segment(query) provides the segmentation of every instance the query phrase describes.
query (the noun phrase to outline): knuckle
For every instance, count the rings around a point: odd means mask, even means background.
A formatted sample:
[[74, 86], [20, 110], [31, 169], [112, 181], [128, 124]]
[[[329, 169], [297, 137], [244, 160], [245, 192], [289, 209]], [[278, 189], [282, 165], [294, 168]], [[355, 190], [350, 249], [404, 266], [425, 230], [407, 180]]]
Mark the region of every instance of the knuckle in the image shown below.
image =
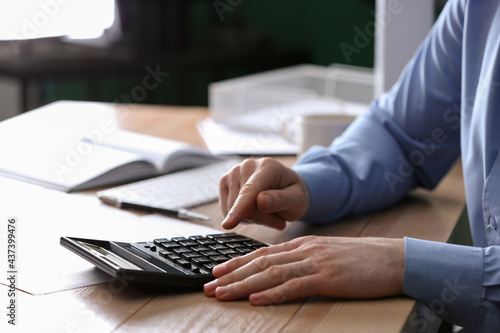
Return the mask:
[[282, 269], [278, 266], [271, 266], [265, 271], [268, 278], [272, 281], [281, 281], [282, 279]]
[[290, 241], [290, 245], [291, 244], [296, 248], [303, 247], [310, 243], [314, 244], [314, 236], [312, 236], [308, 235], [310, 236], [305, 236], [296, 238]]
[[269, 165], [274, 165], [276, 162], [276, 160], [270, 157], [264, 157], [259, 159], [259, 164], [264, 167], [267, 167]]
[[238, 185], [240, 181], [240, 175], [239, 166], [234, 166], [233, 169], [223, 174], [219, 180], [219, 189], [220, 191], [228, 189], [232, 186], [234, 185]]
[[249, 288], [248, 280], [246, 279], [244, 279], [237, 282], [238, 289], [243, 290], [248, 290]]
[[297, 292], [302, 290], [303, 288], [303, 283], [302, 279], [298, 278], [293, 278], [295, 279], [290, 279], [287, 283], [287, 285], [288, 289], [292, 292]]
[[282, 290], [278, 288], [275, 288], [269, 291], [269, 294], [270, 292], [269, 298], [273, 304], [280, 304], [285, 302], [286, 300], [287, 302], [287, 298], [285, 294]]
[[310, 243], [313, 244], [317, 244], [316, 240], [317, 242], [318, 237], [314, 235], [306, 235], [308, 236], [304, 236], [300, 238], [299, 237], [299, 241], [301, 241], [301, 244], [306, 244]]
[[230, 260], [224, 263], [228, 268], [230, 270], [235, 270], [243, 266], [247, 263], [244, 259], [244, 256], [240, 257], [237, 257]]
[[257, 258], [252, 261], [253, 265], [257, 267], [260, 271], [264, 271], [265, 270], [270, 266], [270, 262], [267, 256], [262, 256]]
[[229, 173], [226, 173], [220, 178], [219, 183], [220, 188], [222, 188], [227, 187], [229, 183], [229, 179], [230, 177]]
[[263, 247], [254, 251], [254, 254], [259, 257], [268, 256], [266, 255], [270, 254], [270, 247]]
[[300, 265], [300, 270], [299, 274], [303, 276], [312, 274], [317, 272], [318, 270], [319, 265], [319, 261], [314, 257], [309, 260], [305, 260], [301, 266]]
[[228, 273], [221, 278], [219, 279], [222, 284], [228, 285], [234, 283], [236, 281], [236, 277], [234, 273], [233, 272], [229, 272], [231, 273]]
[[306, 236], [295, 239], [296, 243], [294, 244], [303, 251], [306, 252], [313, 254], [319, 253], [324, 247], [321, 237], [316, 236], [312, 235], [307, 235], [309, 236]]
[[242, 168], [242, 163], [238, 164], [237, 164], [230, 169], [226, 174], [240, 174], [241, 166]]
[[256, 166], [256, 160], [252, 158], [248, 158], [250, 159], [246, 159], [240, 164], [238, 166], [240, 169], [240, 173], [244, 173], [253, 172]]
[[251, 181], [247, 181], [246, 183], [241, 186], [240, 194], [251, 193], [256, 191], [255, 183], [254, 185]]

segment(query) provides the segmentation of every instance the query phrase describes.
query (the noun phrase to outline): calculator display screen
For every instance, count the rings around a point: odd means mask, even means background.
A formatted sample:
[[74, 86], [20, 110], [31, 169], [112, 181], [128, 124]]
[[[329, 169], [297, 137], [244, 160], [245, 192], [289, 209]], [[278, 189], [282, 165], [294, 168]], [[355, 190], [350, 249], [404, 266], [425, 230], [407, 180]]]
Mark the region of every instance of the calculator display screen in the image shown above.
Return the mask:
[[139, 270], [143, 270], [132, 263], [121, 257], [109, 251], [102, 247], [92, 244], [80, 241], [77, 242], [95, 254], [106, 258], [114, 263], [120, 267], [126, 269]]

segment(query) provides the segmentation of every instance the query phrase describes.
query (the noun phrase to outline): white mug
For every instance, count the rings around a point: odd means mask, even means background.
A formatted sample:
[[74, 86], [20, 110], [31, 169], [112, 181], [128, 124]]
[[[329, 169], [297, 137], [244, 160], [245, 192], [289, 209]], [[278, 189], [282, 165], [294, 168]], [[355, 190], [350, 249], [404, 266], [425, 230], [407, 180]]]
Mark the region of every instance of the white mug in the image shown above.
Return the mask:
[[307, 114], [294, 116], [292, 119], [284, 124], [282, 132], [284, 137], [288, 140], [297, 144], [299, 149], [298, 154], [302, 154], [314, 145], [329, 146], [335, 138], [342, 134], [345, 130], [355, 118], [354, 116], [339, 114], [323, 114]]

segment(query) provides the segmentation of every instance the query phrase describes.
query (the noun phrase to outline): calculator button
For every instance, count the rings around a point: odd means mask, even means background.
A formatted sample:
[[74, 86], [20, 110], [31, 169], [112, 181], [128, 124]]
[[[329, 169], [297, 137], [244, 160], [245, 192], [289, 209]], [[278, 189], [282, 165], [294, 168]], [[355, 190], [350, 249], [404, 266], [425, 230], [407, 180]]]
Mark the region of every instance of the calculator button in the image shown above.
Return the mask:
[[209, 263], [212, 261], [209, 258], [205, 257], [197, 257], [199, 258], [194, 258], [192, 259], [192, 263], [198, 266], [201, 266], [207, 263]]
[[171, 254], [173, 255], [169, 255], [168, 258], [169, 259], [173, 261], [175, 261], [182, 258], [180, 257], [182, 256], [180, 256], [176, 254]]
[[191, 266], [191, 262], [187, 260], [183, 259], [180, 259], [175, 262], [185, 268], [190, 268]]
[[199, 252], [204, 251], [209, 251], [210, 249], [210, 248], [202, 246], [197, 246], [199, 247], [192, 247], [191, 250]]
[[204, 267], [203, 265], [204, 269], [208, 269], [208, 270], [212, 271], [215, 266], [217, 266], [217, 264], [215, 263], [207, 263], [209, 264], [205, 264]]
[[263, 247], [267, 245], [261, 242], [255, 241], [248, 241], [243, 243], [246, 245], [252, 247]]
[[190, 247], [199, 245], [196, 241], [190, 240], [182, 240], [184, 241], [179, 241], [179, 245], [180, 244], [183, 246]]
[[153, 241], [156, 245], [160, 245], [162, 243], [169, 242], [170, 240], [166, 238], [158, 238], [160, 239], [156, 239]]
[[207, 256], [214, 256], [219, 255], [219, 252], [212, 250], [208, 250], [210, 251], [205, 251], [201, 252], [202, 255]]
[[236, 249], [239, 248], [247, 247], [248, 246], [242, 243], [231, 243], [233, 244], [228, 244], [229, 247], [232, 248]]
[[193, 235], [195, 236], [190, 236], [189, 239], [194, 240], [196, 240], [205, 238], [207, 238], [201, 235]]
[[235, 250], [230, 248], [226, 249], [223, 249], [219, 251], [221, 253], [226, 255], [238, 253], [240, 253]]
[[222, 233], [218, 234], [210, 234], [205, 237], [210, 238], [216, 239], [219, 238], [233, 237], [236, 236], [240, 236], [239, 234], [235, 233]]
[[244, 254], [246, 254], [254, 251], [254, 249], [248, 247], [244, 247], [242, 248], [238, 248], [237, 250]]
[[171, 239], [173, 240], [171, 241], [178, 242], [183, 240], [187, 240], [187, 239], [186, 237], [175, 237]]
[[173, 254], [174, 253], [170, 251], [160, 250], [158, 253], [160, 256], [165, 258], [168, 257], [168, 256]]
[[237, 237], [223, 238], [219, 238], [216, 240], [220, 243], [228, 244], [229, 243], [244, 242], [251, 241], [249, 238], [241, 236]]
[[189, 248], [183, 247], [179, 247], [181, 248], [174, 248], [173, 251], [178, 254], [186, 253], [188, 252], [192, 252]]
[[212, 244], [214, 245], [210, 245], [209, 247], [214, 250], [223, 250], [228, 248], [228, 247], [222, 244]]
[[165, 242], [167, 243], [162, 243], [162, 245], [164, 248], [171, 249], [179, 247], [181, 247], [181, 245], [177, 243], [173, 242]]
[[182, 256], [187, 259], [195, 258], [200, 257], [201, 257], [201, 255], [195, 252], [186, 252], [188, 253], [183, 253]]
[[213, 262], [217, 263], [221, 263], [226, 261], [230, 259], [227, 256], [223, 255], [219, 255], [217, 256], [211, 256], [210, 258]]
[[200, 274], [209, 275], [211, 274], [211, 271], [203, 270], [205, 269], [200, 269], [199, 272]]
[[197, 240], [198, 243], [202, 245], [209, 245], [216, 244], [216, 241], [211, 239], [201, 239]]

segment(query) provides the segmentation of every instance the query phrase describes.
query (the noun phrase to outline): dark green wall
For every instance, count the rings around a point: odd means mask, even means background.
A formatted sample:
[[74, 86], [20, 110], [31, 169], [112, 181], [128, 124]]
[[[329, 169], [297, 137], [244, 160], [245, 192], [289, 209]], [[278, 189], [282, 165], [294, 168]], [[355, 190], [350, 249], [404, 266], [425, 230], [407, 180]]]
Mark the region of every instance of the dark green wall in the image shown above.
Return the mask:
[[[240, 6], [250, 27], [267, 32], [273, 41], [280, 45], [307, 47], [310, 53], [312, 63], [323, 65], [328, 65], [332, 63], [349, 63], [341, 51], [340, 44], [344, 43], [355, 46], [356, 29], [364, 30], [368, 23], [375, 21], [371, 13], [375, 9], [372, 1], [358, 0], [349, 1], [345, 0], [276, 0], [272, 1], [262, 0], [247, 0], [242, 2]], [[358, 54], [354, 54], [350, 59], [350, 64], [369, 67], [373, 66], [373, 38], [370, 38], [369, 42]]]
[[[190, 1], [188, 19], [189, 24], [188, 39], [190, 48], [199, 49], [201, 44], [208, 39], [217, 37], [214, 31], [238, 27], [244, 24], [246, 30], [268, 39], [271, 45], [286, 47], [297, 47], [306, 49], [309, 55], [310, 63], [324, 65], [339, 63], [369, 67], [373, 66], [373, 39], [370, 35], [374, 19], [373, 14], [374, 2], [370, 0], [248, 0], [213, 0], [203, 1]], [[86, 82], [76, 79], [56, 80], [47, 82], [46, 101], [65, 99], [85, 100], [89, 98], [89, 87]], [[121, 94], [126, 93], [142, 81], [142, 77], [130, 77], [115, 78], [111, 77], [92, 82], [93, 90], [99, 92], [98, 100], [110, 102], [120, 99]], [[177, 75], [172, 75], [161, 85], [161, 91], [157, 91], [144, 102], [159, 104], [179, 104], [176, 98], [179, 85]], [[196, 105], [207, 105], [207, 85], [210, 81], [210, 76], [203, 71], [198, 71], [196, 77], [192, 78], [189, 87], [193, 96], [189, 104]], [[238, 71], [228, 71], [225, 78], [240, 75]], [[219, 3], [218, 10], [214, 7]]]

